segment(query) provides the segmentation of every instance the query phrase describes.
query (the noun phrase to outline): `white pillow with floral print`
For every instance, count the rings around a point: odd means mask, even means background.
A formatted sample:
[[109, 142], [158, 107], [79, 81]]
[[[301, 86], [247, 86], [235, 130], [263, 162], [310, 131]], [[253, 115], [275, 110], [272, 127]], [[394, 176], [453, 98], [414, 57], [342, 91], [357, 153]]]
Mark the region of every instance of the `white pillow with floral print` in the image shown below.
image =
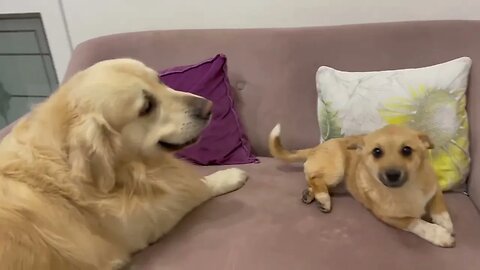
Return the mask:
[[432, 162], [441, 186], [445, 190], [450, 189], [463, 183], [469, 172], [470, 163], [468, 133], [468, 121], [466, 111], [466, 92], [471, 64], [471, 58], [463, 57], [448, 62], [423, 68], [367, 72], [351, 72], [339, 71], [329, 67], [323, 66], [318, 69], [316, 76], [316, 82], [318, 94], [318, 118], [321, 129], [321, 142], [331, 138], [362, 134], [371, 132], [387, 124], [403, 124], [426, 133], [432, 140], [435, 146], [431, 153]]

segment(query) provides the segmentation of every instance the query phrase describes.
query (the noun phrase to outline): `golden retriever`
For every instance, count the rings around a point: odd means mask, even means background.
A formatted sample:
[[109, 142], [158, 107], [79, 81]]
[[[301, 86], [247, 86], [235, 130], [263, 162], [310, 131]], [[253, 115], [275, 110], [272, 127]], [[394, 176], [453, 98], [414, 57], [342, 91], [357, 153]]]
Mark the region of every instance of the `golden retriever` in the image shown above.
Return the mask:
[[229, 192], [241, 187], [248, 178], [244, 172], [235, 168], [217, 172], [203, 178], [191, 171], [187, 165], [173, 157], [172, 152], [194, 142], [209, 121], [212, 105], [210, 101], [194, 95], [175, 91], [159, 81], [156, 72], [138, 61], [130, 59], [117, 59], [100, 62], [75, 75], [48, 99], [36, 107], [29, 116], [22, 120], [0, 144], [0, 269], [56, 269], [61, 270], [118, 269], [128, 264], [131, 253], [144, 248], [169, 231], [188, 212], [203, 202], [215, 196]]
[[[318, 201], [321, 210], [328, 213], [331, 209], [331, 201], [328, 189], [344, 181], [347, 189], [351, 195], [374, 214], [377, 218], [394, 227], [411, 232], [428, 241], [438, 246], [445, 247], [454, 247], [453, 225], [445, 204], [442, 193], [428, 155], [433, 146], [427, 135], [402, 126], [390, 125], [366, 135], [334, 139], [329, 140], [313, 148], [289, 152], [283, 148], [280, 139], [280, 128], [279, 124], [270, 133], [269, 146], [272, 156], [287, 161], [305, 161], [304, 170], [309, 187], [303, 192], [302, 200], [307, 204], [314, 200]], [[425, 214], [430, 214], [433, 224], [422, 219]]]

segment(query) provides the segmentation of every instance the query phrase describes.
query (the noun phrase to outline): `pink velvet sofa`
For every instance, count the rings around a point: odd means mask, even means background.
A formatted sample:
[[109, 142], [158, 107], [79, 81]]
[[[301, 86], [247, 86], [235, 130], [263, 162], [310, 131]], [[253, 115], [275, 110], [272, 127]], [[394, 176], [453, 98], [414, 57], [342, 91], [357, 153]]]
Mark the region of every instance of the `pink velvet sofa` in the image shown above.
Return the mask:
[[[133, 57], [158, 70], [179, 65], [192, 64], [223, 52], [228, 58], [229, 77], [237, 97], [237, 108], [255, 152], [262, 163], [238, 166], [248, 171], [251, 180], [239, 191], [212, 200], [192, 212], [172, 232], [155, 244], [135, 255], [133, 269], [239, 269], [244, 270], [265, 269], [325, 269], [385, 269], [394, 270], [417, 269], [456, 269], [461, 270], [480, 269], [480, 186], [480, 63], [480, 25], [480, 21], [430, 21], [284, 29], [196, 30], [156, 31], [119, 34], [101, 37], [84, 42], [75, 49], [65, 79], [100, 60], [122, 57]], [[319, 142], [316, 108], [315, 72], [320, 65], [328, 65], [342, 70], [364, 71], [420, 67], [439, 63], [463, 56], [470, 56], [473, 61], [468, 92], [468, 109], [471, 131], [472, 170], [467, 184], [464, 188], [445, 196], [454, 221], [457, 243], [454, 249], [438, 248], [415, 236], [389, 227], [380, 222], [349, 196], [340, 192], [333, 199], [333, 212], [325, 215], [313, 205], [301, 204], [301, 192], [306, 186], [301, 165], [283, 165], [270, 157], [266, 146], [268, 134], [277, 121], [282, 123], [284, 143], [288, 147], [295, 148], [311, 146]], [[206, 174], [220, 167], [197, 167]], [[6, 135], [9, 127], [0, 132]]]

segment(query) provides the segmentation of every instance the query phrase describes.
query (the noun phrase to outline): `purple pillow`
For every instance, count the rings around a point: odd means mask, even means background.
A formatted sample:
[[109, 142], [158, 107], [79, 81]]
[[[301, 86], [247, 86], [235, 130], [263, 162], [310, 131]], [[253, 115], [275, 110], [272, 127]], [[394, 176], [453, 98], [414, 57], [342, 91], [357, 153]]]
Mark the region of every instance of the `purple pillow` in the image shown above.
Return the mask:
[[227, 74], [226, 56], [219, 54], [213, 58], [194, 65], [171, 68], [160, 72], [160, 77], [163, 82], [170, 87], [177, 90], [192, 93], [207, 98], [213, 102], [212, 119], [210, 123], [203, 132], [198, 142], [193, 145], [178, 152], [177, 156], [199, 165], [218, 165], [237, 164], [256, 163], [259, 161], [252, 152], [250, 144], [244, 132], [239, 118], [234, 106], [234, 102]]

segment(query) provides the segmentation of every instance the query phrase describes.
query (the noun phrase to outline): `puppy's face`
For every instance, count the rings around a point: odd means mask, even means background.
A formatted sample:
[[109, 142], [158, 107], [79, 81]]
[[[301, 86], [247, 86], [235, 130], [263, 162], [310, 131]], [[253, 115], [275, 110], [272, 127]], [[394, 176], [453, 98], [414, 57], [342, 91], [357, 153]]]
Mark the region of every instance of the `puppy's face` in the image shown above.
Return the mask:
[[364, 136], [359, 146], [362, 160], [369, 171], [371, 176], [375, 178], [387, 187], [395, 188], [403, 186], [408, 181], [415, 181], [417, 172], [421, 169], [428, 153], [428, 149], [432, 149], [433, 145], [427, 136], [411, 129], [400, 126], [390, 125]]
[[131, 156], [136, 154], [146, 157], [154, 156], [165, 151], [171, 152], [182, 148], [196, 141], [204, 127], [208, 124], [211, 115], [212, 103], [204, 98], [190, 94], [176, 91], [168, 87], [159, 80], [157, 73], [140, 62], [129, 59], [115, 59], [101, 62], [87, 69], [72, 79], [68, 84], [77, 107], [81, 108], [85, 113], [104, 120], [109, 127], [104, 130], [112, 130], [120, 136], [122, 145]]

